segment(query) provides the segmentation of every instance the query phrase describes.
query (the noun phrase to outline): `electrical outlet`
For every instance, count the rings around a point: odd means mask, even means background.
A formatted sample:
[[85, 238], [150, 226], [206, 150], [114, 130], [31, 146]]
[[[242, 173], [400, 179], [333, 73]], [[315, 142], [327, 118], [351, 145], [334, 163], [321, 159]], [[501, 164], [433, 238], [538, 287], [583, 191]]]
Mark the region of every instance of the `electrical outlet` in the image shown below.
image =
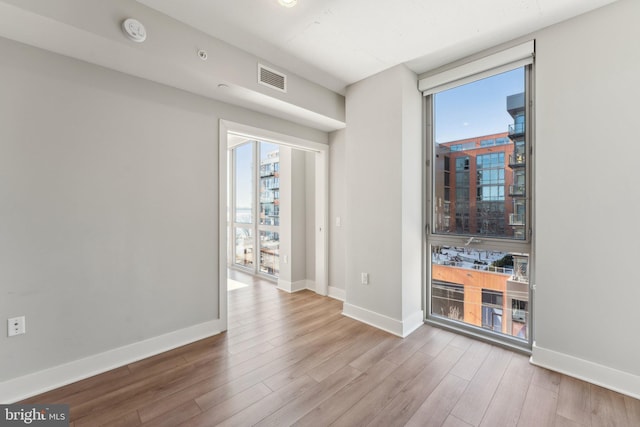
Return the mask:
[[336, 227], [341, 227], [341, 217], [337, 216], [339, 217], [336, 217]]
[[370, 284], [369, 283], [369, 275], [370, 274], [362, 272], [364, 273], [361, 273], [361, 284], [366, 285]]
[[288, 255], [284, 255], [283, 258], [283, 263], [286, 264], [288, 263]]
[[25, 316], [19, 316], [21, 317], [9, 318], [8, 321], [8, 336], [11, 337], [17, 335], [26, 333], [25, 320]]

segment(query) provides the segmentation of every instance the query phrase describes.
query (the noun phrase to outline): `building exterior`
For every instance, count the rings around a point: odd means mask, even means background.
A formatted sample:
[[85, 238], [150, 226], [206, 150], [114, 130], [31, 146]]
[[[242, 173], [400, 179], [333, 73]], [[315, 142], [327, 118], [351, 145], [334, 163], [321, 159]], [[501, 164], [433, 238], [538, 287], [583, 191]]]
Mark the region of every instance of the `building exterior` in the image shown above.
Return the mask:
[[513, 141], [513, 151], [509, 156], [508, 166], [513, 172], [512, 177], [512, 181], [508, 188], [508, 195], [512, 198], [513, 208], [509, 215], [509, 226], [511, 226], [513, 231], [513, 237], [517, 239], [526, 239], [526, 168], [525, 119], [525, 104], [524, 93], [519, 93], [507, 97], [507, 110], [514, 120], [514, 123], [509, 126], [508, 132], [510, 140]]
[[[506, 110], [514, 120], [505, 132], [436, 144], [436, 152], [434, 158], [436, 172], [434, 196], [434, 232], [524, 240], [526, 236], [526, 187], [525, 98], [523, 92], [506, 97]], [[452, 248], [433, 247], [432, 252], [432, 313], [524, 339], [528, 339], [528, 254], [518, 254], [479, 252], [466, 247]]]
[[[280, 182], [279, 173], [280, 169], [279, 154], [279, 150], [275, 150], [267, 153], [265, 158], [261, 159], [260, 164], [259, 193], [259, 203], [260, 207], [259, 216], [259, 235], [260, 255], [259, 266], [260, 272], [277, 277], [279, 273], [279, 234], [277, 226], [279, 226], [279, 216]], [[264, 226], [273, 226], [265, 230]]]
[[435, 232], [454, 232], [466, 234], [508, 237], [513, 237], [513, 231], [508, 226], [510, 216], [513, 212], [513, 205], [507, 202], [508, 195], [505, 190], [513, 187], [513, 176], [509, 171], [509, 159], [513, 157], [514, 147], [506, 132], [438, 144], [436, 156], [437, 168], [443, 171], [436, 176], [442, 177], [441, 182], [436, 183]]
[[437, 181], [435, 187], [434, 202], [434, 231], [445, 233], [449, 232], [519, 239], [525, 239], [526, 197], [525, 111], [524, 104], [524, 92], [506, 97], [507, 110], [514, 120], [506, 132], [481, 136], [436, 144], [435, 163]]
[[266, 158], [261, 160], [260, 167], [260, 181], [259, 186], [260, 190], [260, 225], [279, 225], [279, 165], [279, 150], [268, 152]]

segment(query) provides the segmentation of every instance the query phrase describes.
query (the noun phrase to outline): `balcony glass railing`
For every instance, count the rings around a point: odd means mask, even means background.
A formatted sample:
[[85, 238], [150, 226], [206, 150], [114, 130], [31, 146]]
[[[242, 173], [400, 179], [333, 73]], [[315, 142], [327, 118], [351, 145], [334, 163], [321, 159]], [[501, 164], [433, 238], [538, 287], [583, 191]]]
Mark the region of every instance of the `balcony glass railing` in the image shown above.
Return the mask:
[[509, 195], [512, 196], [524, 196], [525, 194], [525, 185], [510, 185], [509, 188]]
[[518, 166], [524, 166], [526, 162], [525, 154], [523, 153], [515, 153], [517, 154], [513, 154], [509, 155], [509, 164], [511, 167]]
[[467, 262], [462, 262], [442, 260], [433, 260], [433, 264], [438, 265], [447, 266], [472, 270], [488, 271], [489, 272], [506, 275], [513, 275], [515, 270], [511, 267], [500, 267], [489, 265], [471, 265]]
[[508, 131], [509, 135], [522, 134], [525, 132], [525, 124], [523, 123], [513, 123], [515, 124], [510, 124], [508, 127]]

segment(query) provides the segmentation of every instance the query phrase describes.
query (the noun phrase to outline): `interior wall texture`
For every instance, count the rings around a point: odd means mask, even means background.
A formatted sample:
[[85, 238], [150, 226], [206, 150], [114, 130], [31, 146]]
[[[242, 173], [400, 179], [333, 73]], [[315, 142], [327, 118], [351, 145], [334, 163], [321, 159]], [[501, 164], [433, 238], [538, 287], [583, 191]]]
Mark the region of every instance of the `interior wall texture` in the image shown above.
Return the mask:
[[[401, 158], [400, 150], [402, 101], [398, 83], [399, 75], [389, 70], [349, 86], [346, 95], [346, 113], [347, 119], [345, 161], [348, 165], [345, 175], [347, 206], [349, 222], [346, 232], [346, 254], [348, 261], [346, 271], [346, 298], [345, 302], [397, 320], [401, 319], [401, 294], [398, 281], [401, 276], [401, 194], [400, 190]], [[369, 274], [369, 285], [361, 285], [361, 273]]]
[[344, 291], [347, 260], [346, 255], [346, 227], [348, 226], [346, 200], [346, 165], [345, 160], [346, 138], [346, 130], [339, 130], [329, 134], [330, 153], [329, 174], [330, 179], [329, 188], [329, 286]]
[[306, 226], [305, 237], [306, 248], [305, 246], [306, 261], [305, 277], [309, 284], [313, 284], [315, 290], [315, 280], [316, 276], [315, 267], [315, 262], [316, 228], [315, 221], [316, 193], [315, 189], [316, 179], [316, 172], [315, 161], [316, 154], [312, 152], [305, 152], [305, 188], [304, 192], [305, 202], [305, 222]]
[[640, 218], [640, 194], [635, 187], [640, 180], [638, 132], [640, 53], [637, 45], [640, 35], [637, 19], [640, 15], [640, 1], [623, 0], [536, 33], [536, 107], [535, 252], [536, 257], [535, 336], [536, 346], [579, 358], [636, 376], [640, 375], [640, 342], [637, 338], [637, 327], [640, 323], [640, 292], [636, 269], [640, 252], [637, 241], [638, 233], [635, 218]]
[[[534, 109], [536, 134], [534, 191], [535, 294], [534, 300], [535, 332], [533, 360], [544, 358], [547, 366], [638, 396], [640, 392], [640, 340], [636, 339], [636, 325], [640, 325], [640, 288], [637, 284], [635, 268], [639, 254], [635, 218], [640, 217], [640, 197], [634, 186], [640, 179], [640, 168], [636, 167], [636, 160], [640, 155], [640, 145], [636, 143], [640, 64], [640, 50], [636, 47], [640, 29], [635, 22], [640, 13], [640, 1], [623, 0], [600, 9], [542, 30], [527, 38], [536, 40], [535, 105]], [[401, 196], [401, 171], [407, 158], [400, 159], [401, 115], [414, 114], [417, 107], [402, 103], [398, 87], [404, 76], [392, 69], [348, 87], [346, 143], [344, 154], [348, 227], [346, 235], [346, 302], [378, 315], [400, 319], [401, 271], [411, 268], [403, 257], [411, 248], [404, 248], [401, 226], [408, 226]], [[360, 285], [360, 272], [370, 272], [370, 285]], [[341, 162], [334, 157], [341, 154], [338, 137], [332, 162]], [[596, 369], [599, 378], [590, 375]]]
[[[402, 64], [348, 87], [346, 98], [347, 121], [345, 155], [346, 204], [348, 223], [346, 230], [346, 312], [357, 318], [370, 322], [399, 335], [404, 335], [405, 329], [404, 320], [411, 317], [415, 326], [422, 323], [421, 304], [421, 254], [422, 246], [421, 139], [421, 96], [417, 89], [417, 76]], [[360, 277], [363, 273], [368, 275], [369, 283], [363, 285]]]
[[0, 317], [26, 316], [27, 334], [15, 337], [0, 337], [0, 382], [110, 350], [218, 318], [218, 122], [220, 118], [319, 142], [328, 141], [325, 133], [31, 47], [0, 38], [0, 152], [0, 234]]
[[289, 261], [291, 264], [291, 282], [300, 282], [306, 280], [307, 253], [306, 252], [307, 247], [306, 236], [307, 231], [306, 218], [306, 199], [305, 195], [306, 183], [306, 153], [298, 149], [291, 149], [291, 198], [292, 208], [290, 228], [291, 236], [291, 247]]

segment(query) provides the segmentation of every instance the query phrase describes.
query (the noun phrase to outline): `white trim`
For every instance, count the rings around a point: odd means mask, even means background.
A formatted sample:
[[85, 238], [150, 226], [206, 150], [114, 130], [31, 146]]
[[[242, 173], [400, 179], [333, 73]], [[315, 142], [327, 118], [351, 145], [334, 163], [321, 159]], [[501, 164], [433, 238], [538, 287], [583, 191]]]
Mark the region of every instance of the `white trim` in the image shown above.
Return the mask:
[[530, 362], [535, 365], [542, 367], [601, 386], [620, 393], [627, 395], [636, 399], [640, 399], [640, 376], [635, 375], [566, 354], [540, 347], [534, 341]]
[[415, 312], [411, 315], [404, 319], [402, 323], [403, 331], [403, 337], [406, 337], [420, 327], [424, 325], [424, 310], [420, 310]]
[[[224, 142], [226, 139], [226, 132], [230, 132], [234, 134], [256, 140], [264, 141], [308, 151], [319, 152], [328, 151], [329, 147], [328, 143], [326, 144], [315, 142], [297, 137], [263, 129], [226, 120], [220, 118], [220, 128], [224, 127], [226, 129]], [[228, 149], [227, 144], [221, 144], [226, 151]]]
[[345, 302], [343, 305], [343, 315], [398, 336], [404, 338], [416, 329], [423, 324], [423, 312], [419, 311], [410, 316], [405, 321], [400, 321], [378, 313]]
[[344, 289], [338, 288], [337, 287], [329, 286], [328, 289], [328, 296], [330, 297], [341, 301], [344, 302], [346, 298], [346, 293]]
[[535, 46], [533, 40], [521, 44], [479, 59], [430, 76], [419, 79], [418, 88], [426, 95], [431, 94], [483, 78], [489, 75], [507, 71], [529, 64], [533, 63], [533, 58]]
[[117, 348], [51, 368], [29, 374], [0, 383], [0, 403], [6, 404], [16, 402], [63, 386], [134, 362], [220, 333], [225, 329], [219, 319], [210, 321]]
[[229, 131], [227, 122], [220, 120], [219, 125], [219, 163], [218, 167], [219, 197], [219, 224], [218, 228], [219, 238], [219, 257], [218, 261], [219, 281], [219, 305], [218, 309], [219, 317], [225, 331], [228, 326], [228, 297], [227, 288], [228, 262], [229, 256], [232, 256], [228, 240], [227, 183], [229, 152], [227, 145], [227, 140]]
[[328, 242], [329, 194], [329, 152], [325, 150], [315, 155], [315, 168], [316, 172], [315, 187], [316, 200], [321, 199], [326, 201], [326, 203], [315, 203], [315, 213], [316, 223], [314, 228], [315, 232], [315, 278], [314, 291], [319, 294], [325, 296], [328, 294], [328, 264], [329, 256], [328, 252], [329, 248]]
[[278, 280], [277, 288], [283, 291], [290, 293], [298, 292], [303, 290], [307, 290], [307, 280], [305, 279], [293, 282], [288, 281], [280, 279]]
[[314, 292], [318, 293], [316, 290], [316, 285], [315, 281], [308, 279], [305, 280], [306, 285], [306, 289]]
[[304, 281], [304, 285], [282, 281], [278, 280], [278, 287], [284, 291], [291, 292], [309, 288], [321, 295], [327, 295], [328, 261], [328, 215], [329, 145], [311, 141], [297, 137], [263, 129], [226, 120], [220, 118], [219, 125], [219, 246], [220, 317], [226, 329], [227, 323], [227, 263], [228, 259], [227, 212], [227, 152], [229, 148], [228, 135], [230, 133], [256, 140], [269, 142], [315, 153], [316, 163], [316, 222], [315, 227], [318, 232], [315, 239], [316, 243], [316, 280], [311, 287]]

